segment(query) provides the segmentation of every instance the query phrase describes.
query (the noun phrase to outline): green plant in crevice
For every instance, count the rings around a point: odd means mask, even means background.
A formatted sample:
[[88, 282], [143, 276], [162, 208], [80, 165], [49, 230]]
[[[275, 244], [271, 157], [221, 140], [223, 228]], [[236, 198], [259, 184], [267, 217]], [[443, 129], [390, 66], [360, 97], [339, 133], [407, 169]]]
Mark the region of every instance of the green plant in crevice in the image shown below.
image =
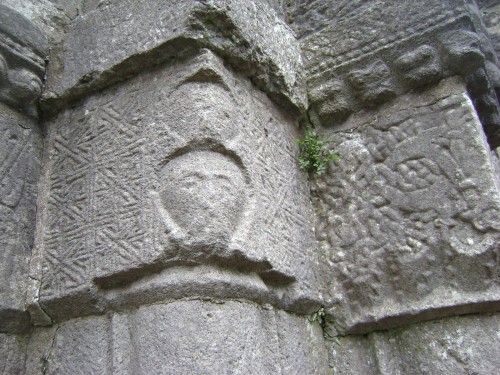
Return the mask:
[[332, 340], [336, 341], [336, 338], [338, 334], [334, 324], [334, 320], [333, 316], [327, 314], [324, 308], [322, 306], [319, 310], [307, 316], [308, 321], [312, 323], [316, 321], [318, 322], [323, 332], [323, 335], [326, 340]]
[[340, 159], [340, 156], [333, 150], [328, 148], [328, 146], [331, 142], [326, 140], [322, 140], [314, 129], [308, 127], [306, 129], [304, 139], [298, 139], [297, 141], [300, 150], [299, 161], [299, 165], [301, 169], [306, 171], [309, 173], [314, 173], [321, 176], [326, 170], [327, 165], [332, 161]]
[[319, 310], [314, 312], [307, 316], [307, 319], [311, 322], [318, 321], [320, 325], [323, 325], [325, 323], [325, 319], [326, 315], [325, 311], [323, 307], [322, 306]]

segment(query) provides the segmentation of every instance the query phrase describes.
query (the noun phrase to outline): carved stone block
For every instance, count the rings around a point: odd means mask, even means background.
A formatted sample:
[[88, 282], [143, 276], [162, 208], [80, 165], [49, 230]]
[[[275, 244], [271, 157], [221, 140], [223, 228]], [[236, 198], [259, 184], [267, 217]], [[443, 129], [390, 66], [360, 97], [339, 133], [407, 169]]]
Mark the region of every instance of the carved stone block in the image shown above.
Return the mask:
[[395, 62], [395, 64], [400, 71], [405, 80], [407, 80], [413, 86], [422, 86], [433, 83], [438, 82], [439, 80], [442, 68], [438, 52], [434, 48], [424, 45], [399, 57]]
[[48, 54], [48, 44], [46, 39], [43, 35], [30, 21], [20, 14], [3, 5], [0, 5], [0, 101], [5, 103], [32, 116], [37, 116], [37, 101], [41, 95], [42, 81], [45, 71], [45, 60]]
[[192, 295], [244, 298], [308, 313], [319, 307], [321, 286], [315, 274], [316, 262], [307, 183], [296, 162], [298, 133], [292, 120], [283, 115], [271, 101], [242, 77], [232, 74], [214, 54], [206, 51], [193, 60], [138, 76], [124, 84], [87, 99], [78, 107], [64, 111], [51, 123], [49, 172], [44, 183], [47, 188], [42, 243], [43, 272], [39, 304], [55, 319], [100, 312], [107, 306], [115, 308]]
[[443, 34], [440, 39], [440, 42], [445, 52], [445, 62], [453, 71], [463, 75], [466, 75], [475, 71], [483, 66], [485, 62], [484, 56], [481, 50], [481, 47], [479, 35], [474, 32], [466, 31], [451, 31]]
[[313, 122], [325, 124], [343, 122], [347, 117], [353, 113], [356, 108], [356, 100], [354, 97], [354, 93], [347, 83], [342, 80], [331, 80], [317, 87], [311, 91], [310, 96], [312, 105], [309, 111], [310, 116]]
[[146, 68], [191, 55], [201, 47], [209, 48], [220, 55], [236, 70], [242, 72], [279, 104], [295, 111], [305, 109], [307, 101], [301, 69], [302, 59], [299, 46], [288, 26], [269, 5], [267, 0], [246, 1], [242, 0], [204, 1], [175, 1], [149, 0], [141, 3], [131, 0], [119, 0], [109, 4], [104, 4], [74, 20], [69, 24], [64, 42], [56, 49], [49, 68], [47, 90], [44, 94], [46, 112], [53, 112], [56, 104], [59, 108], [68, 100], [77, 98], [142, 71]]
[[372, 107], [384, 102], [396, 96], [396, 92], [389, 68], [387, 66], [383, 61], [377, 60], [371, 65], [351, 71], [348, 76], [349, 81], [362, 102], [368, 107]]
[[341, 332], [365, 332], [434, 317], [465, 313], [487, 311], [499, 308], [500, 196], [497, 158], [492, 156], [475, 111], [460, 79], [443, 80], [438, 87], [418, 94], [407, 94], [378, 110], [354, 115], [345, 124], [347, 131], [328, 133], [342, 159], [332, 164], [326, 175], [316, 179], [312, 191], [317, 218], [316, 234], [326, 258], [323, 263], [331, 283], [332, 303], [331, 311]]

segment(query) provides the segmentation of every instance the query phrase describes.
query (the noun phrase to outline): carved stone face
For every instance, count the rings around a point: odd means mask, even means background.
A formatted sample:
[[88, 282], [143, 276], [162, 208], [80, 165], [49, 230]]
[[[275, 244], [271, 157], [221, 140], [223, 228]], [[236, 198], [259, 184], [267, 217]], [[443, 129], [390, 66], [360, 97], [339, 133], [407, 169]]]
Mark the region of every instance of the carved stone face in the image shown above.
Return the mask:
[[160, 194], [161, 200], [170, 217], [187, 237], [182, 241], [186, 244], [196, 246], [205, 246], [209, 248], [226, 246], [239, 222], [244, 202], [244, 193], [245, 181], [240, 169], [233, 160], [219, 153], [210, 151], [194, 151], [182, 155], [170, 161], [164, 169], [164, 184]]

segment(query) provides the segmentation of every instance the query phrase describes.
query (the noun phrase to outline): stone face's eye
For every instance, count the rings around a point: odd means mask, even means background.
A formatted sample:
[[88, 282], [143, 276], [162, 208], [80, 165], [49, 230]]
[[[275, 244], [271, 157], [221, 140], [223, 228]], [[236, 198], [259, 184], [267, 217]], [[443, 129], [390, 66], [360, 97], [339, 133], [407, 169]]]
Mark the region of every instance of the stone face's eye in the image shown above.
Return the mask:
[[217, 187], [222, 190], [227, 191], [232, 191], [235, 187], [235, 185], [230, 177], [226, 175], [222, 174], [218, 174], [214, 176], [214, 181]]
[[199, 185], [203, 180], [203, 176], [200, 174], [195, 172], [191, 172], [180, 177], [178, 181], [178, 186], [181, 187], [186, 188], [190, 188]]

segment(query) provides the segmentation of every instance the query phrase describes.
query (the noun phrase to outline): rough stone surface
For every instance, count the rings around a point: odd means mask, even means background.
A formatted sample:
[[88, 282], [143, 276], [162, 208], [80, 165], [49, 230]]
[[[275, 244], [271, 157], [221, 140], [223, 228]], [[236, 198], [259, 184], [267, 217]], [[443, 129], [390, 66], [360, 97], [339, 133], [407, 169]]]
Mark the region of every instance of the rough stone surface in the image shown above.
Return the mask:
[[[53, 374], [199, 374], [324, 374], [328, 372], [327, 354], [320, 325], [309, 322], [306, 317], [293, 315], [267, 307], [263, 308], [253, 304], [236, 301], [214, 302], [191, 300], [142, 307], [130, 312], [115, 313], [109, 316], [85, 318], [66, 322], [54, 328], [38, 328], [33, 335], [27, 362], [28, 374]], [[44, 341], [43, 349], [36, 344]]]
[[192, 60], [136, 77], [125, 84], [88, 99], [77, 108], [64, 111], [50, 125], [48, 169], [44, 181], [47, 204], [42, 206], [41, 224], [44, 234], [39, 240], [44, 274], [34, 278], [42, 280], [40, 302], [50, 315], [58, 319], [102, 311], [107, 303], [123, 305], [123, 297], [129, 295], [130, 301], [155, 300], [193, 295], [244, 297], [305, 313], [316, 310], [321, 304], [320, 283], [316, 276], [317, 260], [314, 246], [310, 205], [305, 174], [299, 171], [296, 159], [298, 150], [295, 140], [298, 136], [293, 120], [283, 115], [267, 97], [253, 88], [246, 80], [229, 72], [213, 53], [206, 51]]
[[85, 0], [2, 0], [2, 4], [24, 16], [26, 18], [41, 31], [41, 33], [53, 43], [57, 43], [61, 41], [64, 35], [65, 28], [71, 20], [75, 18], [81, 11], [82, 6], [80, 3], [88, 1]]
[[27, 322], [27, 318], [24, 307], [28, 278], [29, 261], [32, 249], [35, 226], [36, 198], [36, 193], [41, 153], [41, 134], [36, 122], [0, 102], [0, 255], [0, 332], [16, 331], [23, 328]]
[[333, 146], [343, 158], [331, 166], [325, 175], [315, 179], [311, 190], [317, 215], [316, 236], [326, 257], [323, 262], [331, 281], [332, 303], [331, 311], [341, 332], [364, 332], [442, 315], [497, 309], [500, 298], [498, 258], [500, 250], [500, 196], [497, 158], [492, 158], [479, 122], [463, 85], [458, 79], [444, 80], [437, 88], [416, 94], [409, 94], [378, 110], [355, 115], [345, 123], [346, 131], [325, 133], [325, 138], [333, 138]]
[[361, 336], [351, 336], [341, 337], [328, 343], [330, 355], [330, 365], [334, 375], [348, 375], [361, 374], [366, 375], [429, 374], [463, 374], [492, 375], [497, 373], [500, 366], [500, 319], [498, 315], [478, 315], [453, 318], [417, 324], [409, 327]]
[[206, 1], [170, 1], [167, 7], [164, 1], [152, 0], [140, 3], [130, 0], [121, 0], [100, 6], [77, 18], [69, 25], [64, 43], [54, 49], [49, 68], [48, 85], [45, 97], [47, 111], [60, 102], [60, 96], [68, 99], [75, 98], [90, 90], [96, 90], [156, 64], [178, 58], [202, 47], [209, 47], [225, 58], [235, 69], [243, 72], [276, 101], [289, 109], [305, 109], [307, 99], [302, 85], [300, 49], [290, 29], [264, 0], [249, 2], [241, 0]]
[[38, 116], [37, 101], [41, 95], [42, 79], [45, 67], [44, 56], [48, 55], [48, 44], [46, 39], [30, 21], [19, 13], [1, 4], [0, 9], [0, 332], [20, 332], [27, 328], [29, 321], [25, 308], [25, 297], [28, 287], [28, 271], [34, 236], [37, 186], [41, 157], [42, 137], [38, 123], [32, 118]]

